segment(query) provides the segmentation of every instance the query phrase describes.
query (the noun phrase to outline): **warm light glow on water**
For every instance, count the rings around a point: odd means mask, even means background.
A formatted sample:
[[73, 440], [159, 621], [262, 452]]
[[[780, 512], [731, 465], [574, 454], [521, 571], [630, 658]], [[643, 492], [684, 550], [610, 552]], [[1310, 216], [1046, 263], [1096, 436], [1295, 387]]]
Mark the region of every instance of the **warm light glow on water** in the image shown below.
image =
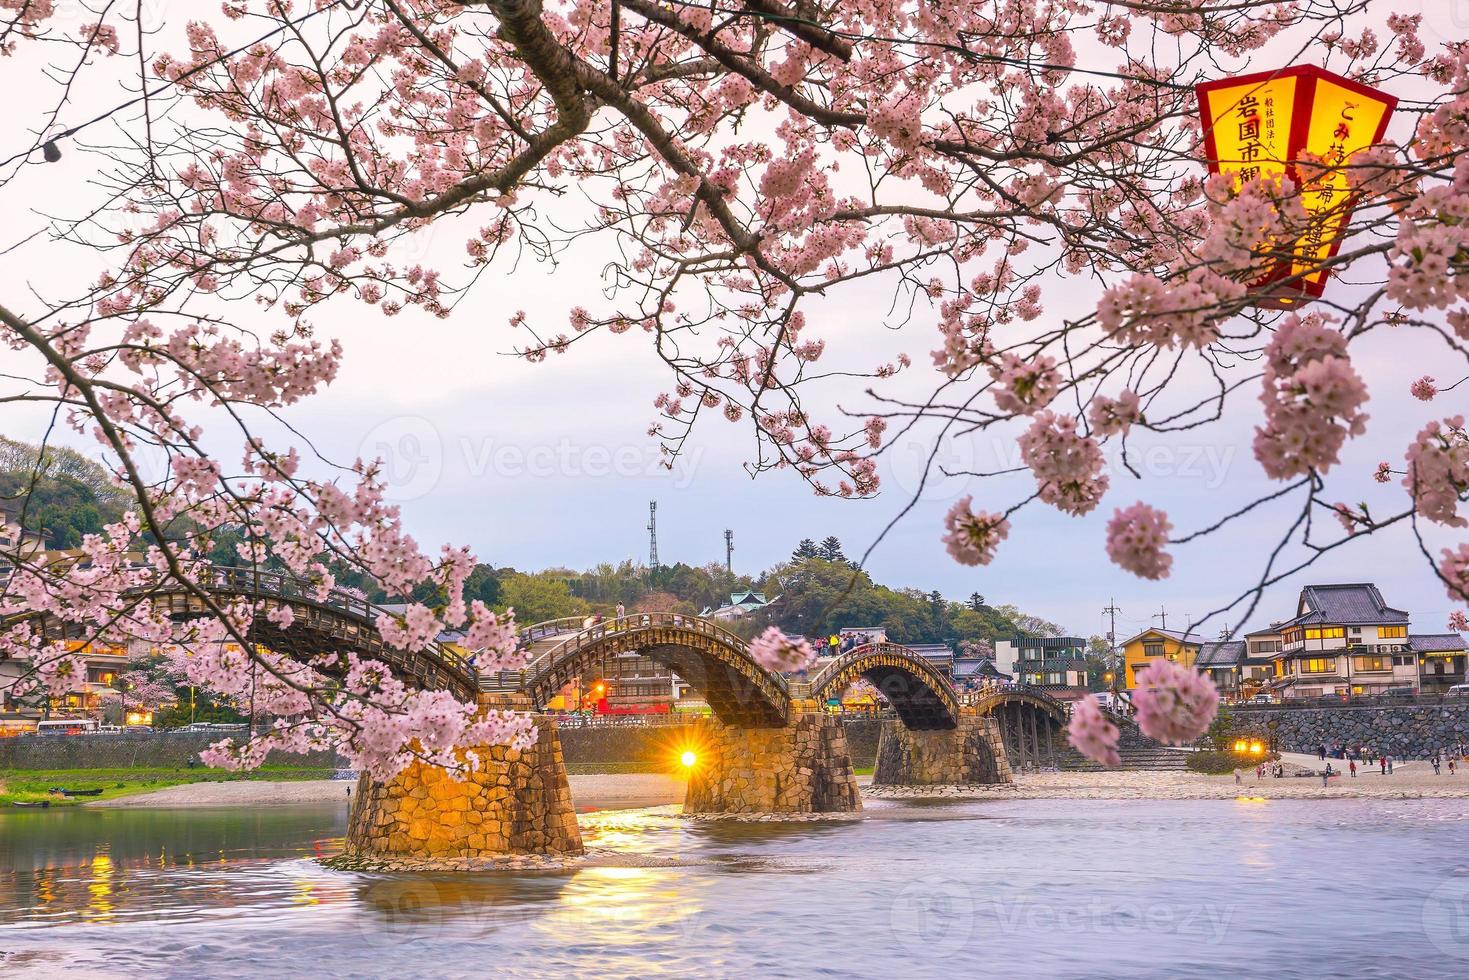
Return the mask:
[[[1455, 910], [1469, 909], [1469, 833], [1460, 800], [1265, 800], [1243, 795], [1231, 801], [1001, 801], [900, 806], [871, 800], [861, 819], [840, 822], [714, 823], [681, 819], [673, 808], [582, 815], [584, 839], [605, 864], [566, 871], [460, 875], [362, 874], [326, 870], [313, 858], [336, 851], [346, 824], [344, 807], [275, 807], [249, 811], [61, 811], [0, 815], [0, 976], [375, 976], [739, 977], [835, 975], [880, 978], [1000, 976], [1219, 977], [1239, 966], [1283, 980], [1334, 975], [1469, 976], [1469, 933]], [[1303, 940], [1302, 909], [1319, 934], [1353, 939], [1323, 944]]]

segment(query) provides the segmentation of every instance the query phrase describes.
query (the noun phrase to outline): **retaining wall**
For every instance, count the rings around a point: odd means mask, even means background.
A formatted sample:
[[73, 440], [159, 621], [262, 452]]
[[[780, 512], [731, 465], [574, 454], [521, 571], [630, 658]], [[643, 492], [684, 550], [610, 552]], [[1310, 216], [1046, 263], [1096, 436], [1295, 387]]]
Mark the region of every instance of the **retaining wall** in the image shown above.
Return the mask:
[[[194, 732], [144, 733], [125, 732], [111, 735], [67, 735], [21, 736], [0, 739], [0, 769], [23, 770], [158, 768], [182, 768], [201, 751], [222, 738], [223, 734]], [[303, 755], [272, 753], [266, 762], [272, 764], [331, 769], [338, 768], [335, 753], [327, 751]]]
[[1322, 743], [1332, 750], [1339, 743], [1368, 746], [1369, 752], [1379, 755], [1388, 754], [1398, 759], [1428, 758], [1436, 751], [1445, 751], [1462, 744], [1469, 748], [1469, 698], [1464, 705], [1334, 706], [1311, 708], [1229, 707], [1236, 735], [1266, 740], [1272, 735], [1268, 722], [1275, 721], [1274, 737], [1277, 748], [1286, 751], [1314, 753]]

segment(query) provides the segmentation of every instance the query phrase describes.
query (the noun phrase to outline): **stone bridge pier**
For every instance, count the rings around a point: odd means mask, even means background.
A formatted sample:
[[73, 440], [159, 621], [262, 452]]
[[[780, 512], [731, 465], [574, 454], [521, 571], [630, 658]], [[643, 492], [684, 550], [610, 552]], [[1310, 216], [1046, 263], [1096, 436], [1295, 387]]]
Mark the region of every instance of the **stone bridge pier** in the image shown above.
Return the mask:
[[[453, 773], [417, 762], [388, 782], [374, 782], [365, 775], [360, 779], [349, 821], [344, 853], [349, 857], [436, 860], [463, 858], [491, 858], [521, 854], [580, 855], [583, 849], [554, 718], [536, 717], [539, 734], [535, 745], [523, 751], [495, 745], [478, 749], [482, 764], [471, 772]], [[529, 709], [529, 702], [509, 695], [481, 694], [481, 707]]]
[[792, 705], [789, 723], [782, 727], [735, 727], [709, 717], [694, 729], [699, 759], [690, 776], [684, 809], [686, 814], [799, 814], [855, 812], [862, 808], [843, 726], [838, 718], [797, 702]]
[[884, 721], [880, 731], [873, 786], [927, 786], [961, 784], [995, 784], [1012, 782], [1013, 778], [1000, 727], [995, 719], [963, 709], [954, 728], [910, 729], [898, 720]]

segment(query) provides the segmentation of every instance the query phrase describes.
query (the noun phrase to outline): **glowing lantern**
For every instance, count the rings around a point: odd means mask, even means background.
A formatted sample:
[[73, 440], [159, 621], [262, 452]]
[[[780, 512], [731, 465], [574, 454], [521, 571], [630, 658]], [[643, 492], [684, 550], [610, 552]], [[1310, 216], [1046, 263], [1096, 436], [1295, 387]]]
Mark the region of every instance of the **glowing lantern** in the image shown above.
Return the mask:
[[[1196, 87], [1210, 172], [1233, 175], [1235, 186], [1259, 177], [1288, 177], [1303, 189], [1302, 201], [1311, 220], [1307, 232], [1292, 244], [1290, 260], [1278, 259], [1252, 286], [1260, 292], [1255, 305], [1274, 308], [1294, 308], [1322, 295], [1329, 271], [1321, 266], [1339, 251], [1342, 236], [1358, 199], [1351, 192], [1345, 167], [1354, 154], [1382, 141], [1396, 98], [1314, 66], [1301, 66], [1200, 84]], [[1313, 171], [1309, 185], [1298, 176], [1297, 165], [1305, 153], [1323, 162], [1327, 169], [1318, 176]]]

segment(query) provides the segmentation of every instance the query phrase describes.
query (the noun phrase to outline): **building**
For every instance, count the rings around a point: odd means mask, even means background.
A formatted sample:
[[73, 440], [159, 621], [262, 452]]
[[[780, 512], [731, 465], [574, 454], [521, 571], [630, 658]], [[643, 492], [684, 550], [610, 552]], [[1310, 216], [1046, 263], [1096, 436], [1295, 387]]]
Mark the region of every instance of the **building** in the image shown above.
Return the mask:
[[1283, 647], [1275, 657], [1275, 676], [1268, 686], [1284, 698], [1302, 698], [1378, 694], [1388, 688], [1419, 688], [1418, 659], [1409, 641], [1409, 613], [1388, 605], [1375, 585], [1367, 583], [1307, 585], [1300, 592], [1294, 618], [1277, 624]]
[[954, 650], [946, 643], [933, 643], [931, 644], [908, 644], [909, 648], [933, 665], [944, 677], [952, 682], [954, 678]]
[[1183, 632], [1159, 628], [1150, 628], [1128, 639], [1122, 643], [1126, 689], [1133, 690], [1137, 687], [1136, 674], [1150, 663], [1165, 659], [1193, 668], [1204, 640], [1200, 634], [1191, 631]]
[[740, 619], [754, 612], [762, 610], [778, 601], [780, 596], [769, 599], [761, 592], [747, 590], [731, 594], [729, 603], [713, 609], [707, 608], [699, 615], [719, 621], [730, 621]]
[[1466, 643], [1464, 637], [1457, 633], [1443, 634], [1409, 634], [1409, 644], [1419, 663], [1420, 691], [1425, 694], [1442, 693], [1457, 684], [1466, 683]]
[[1247, 699], [1265, 690], [1276, 675], [1275, 661], [1282, 650], [1283, 642], [1280, 632], [1273, 627], [1245, 633], [1246, 652], [1241, 667], [1241, 681], [1239, 697]]
[[1011, 676], [1018, 682], [1043, 688], [1052, 696], [1062, 700], [1074, 700], [1087, 694], [1086, 640], [1078, 637], [1016, 637], [995, 641], [994, 669], [999, 673]]
[[1209, 675], [1222, 695], [1228, 698], [1239, 698], [1244, 684], [1243, 671], [1247, 654], [1247, 641], [1227, 639], [1218, 641], [1206, 641], [1199, 644], [1193, 666], [1200, 672]]

